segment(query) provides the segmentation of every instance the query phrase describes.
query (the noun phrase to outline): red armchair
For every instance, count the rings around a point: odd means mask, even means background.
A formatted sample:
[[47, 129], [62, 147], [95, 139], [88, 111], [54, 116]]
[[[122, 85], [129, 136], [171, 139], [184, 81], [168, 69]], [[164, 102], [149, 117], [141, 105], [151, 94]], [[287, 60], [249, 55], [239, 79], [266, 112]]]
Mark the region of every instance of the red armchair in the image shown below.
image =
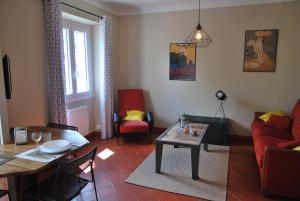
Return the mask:
[[145, 133], [147, 134], [148, 142], [151, 143], [151, 131], [154, 125], [154, 121], [152, 112], [145, 112], [145, 116], [143, 121], [132, 120], [128, 121], [122, 119], [126, 116], [126, 112], [129, 110], [139, 110], [144, 112], [144, 106], [143, 91], [140, 89], [127, 89], [125, 90], [118, 90], [118, 107], [119, 111], [117, 114], [115, 111], [114, 116], [115, 131], [117, 138], [117, 143], [119, 146], [119, 139], [120, 135], [127, 133]]

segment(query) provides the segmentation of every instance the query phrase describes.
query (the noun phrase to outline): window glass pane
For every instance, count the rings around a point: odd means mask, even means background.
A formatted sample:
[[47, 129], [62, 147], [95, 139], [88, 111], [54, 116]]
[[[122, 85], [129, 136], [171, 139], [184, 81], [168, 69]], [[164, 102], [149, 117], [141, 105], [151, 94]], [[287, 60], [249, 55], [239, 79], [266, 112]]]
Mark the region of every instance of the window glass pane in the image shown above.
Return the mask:
[[69, 30], [65, 28], [63, 28], [63, 33], [64, 51], [64, 55], [65, 73], [65, 79], [66, 91], [66, 95], [69, 95], [73, 93], [72, 80], [72, 75], [70, 59], [70, 53], [69, 34]]
[[76, 73], [76, 77], [77, 89], [77, 93], [79, 93], [89, 91], [88, 72], [87, 53], [86, 34], [85, 32], [75, 31], [74, 32], [74, 45], [75, 53]]

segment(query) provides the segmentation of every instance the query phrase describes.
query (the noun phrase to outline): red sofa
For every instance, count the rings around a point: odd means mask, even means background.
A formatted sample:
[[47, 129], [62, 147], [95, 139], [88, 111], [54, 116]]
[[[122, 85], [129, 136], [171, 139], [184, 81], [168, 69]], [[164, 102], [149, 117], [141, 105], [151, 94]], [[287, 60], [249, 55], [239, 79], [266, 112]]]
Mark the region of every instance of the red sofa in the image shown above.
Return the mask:
[[290, 130], [280, 130], [267, 124], [258, 118], [263, 113], [256, 112], [254, 121], [252, 124], [252, 131], [255, 153], [261, 179], [261, 188], [263, 193], [267, 195], [274, 195], [285, 196], [295, 198], [300, 198], [300, 151], [296, 151], [291, 148], [298, 146], [300, 146], [300, 98], [294, 107], [289, 118], [291, 123]]

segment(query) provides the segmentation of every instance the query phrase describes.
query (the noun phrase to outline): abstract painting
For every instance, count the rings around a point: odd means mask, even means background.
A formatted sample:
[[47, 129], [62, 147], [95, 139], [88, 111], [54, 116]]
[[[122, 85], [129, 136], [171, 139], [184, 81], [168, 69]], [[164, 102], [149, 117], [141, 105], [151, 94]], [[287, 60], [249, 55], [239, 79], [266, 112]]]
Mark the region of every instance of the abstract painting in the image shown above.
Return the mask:
[[196, 48], [195, 43], [171, 43], [170, 46], [170, 63], [169, 76], [169, 80], [177, 80], [190, 81], [194, 81], [195, 79], [196, 54]]
[[275, 72], [276, 60], [277, 53], [278, 33], [278, 29], [271, 29], [269, 30], [249, 30], [245, 32], [244, 58], [243, 71], [246, 72]]

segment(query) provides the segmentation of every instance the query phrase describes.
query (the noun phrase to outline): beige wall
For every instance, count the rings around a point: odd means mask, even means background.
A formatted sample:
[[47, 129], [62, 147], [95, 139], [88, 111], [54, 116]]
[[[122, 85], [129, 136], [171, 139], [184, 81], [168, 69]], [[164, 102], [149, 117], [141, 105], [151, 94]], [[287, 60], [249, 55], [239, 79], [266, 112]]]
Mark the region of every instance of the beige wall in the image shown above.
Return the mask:
[[[118, 88], [141, 88], [145, 90], [146, 104], [147, 109], [155, 113], [156, 126], [165, 127], [177, 119], [178, 115], [184, 112], [192, 114], [213, 116], [218, 106], [214, 94], [219, 89], [223, 89], [229, 97], [225, 105], [225, 110], [228, 117], [232, 119], [234, 128], [239, 135], [248, 135], [254, 111], [262, 111], [281, 110], [290, 112], [293, 105], [300, 96], [300, 59], [299, 55], [300, 49], [300, 2], [238, 7], [207, 9], [201, 10], [201, 23], [205, 30], [211, 35], [213, 42], [208, 48], [197, 49], [197, 68], [196, 81], [192, 82], [186, 81], [170, 81], [168, 73], [169, 67], [169, 43], [174, 42], [183, 42], [187, 35], [196, 24], [197, 17], [196, 11], [185, 11], [126, 16], [121, 18], [120, 29], [120, 42], [119, 65], [117, 70]], [[244, 40], [245, 31], [253, 29], [279, 29], [279, 33], [277, 65], [275, 73], [242, 73]]]
[[[8, 143], [10, 141], [9, 130], [8, 121], [7, 108], [7, 104], [5, 91], [4, 78], [2, 64], [2, 60], [1, 58], [0, 61], [0, 144]], [[0, 44], [0, 55], [2, 59], [1, 45], [1, 42]]]
[[[43, 0], [0, 0], [0, 41], [2, 44], [2, 53], [9, 55], [11, 59], [12, 79], [13, 88], [12, 99], [7, 102], [8, 107], [9, 127], [24, 125], [45, 125], [48, 121], [48, 96], [47, 75], [44, 25]], [[113, 15], [108, 12], [78, 0], [63, 0], [67, 3], [99, 15], [109, 15], [113, 17], [113, 27], [114, 33], [113, 37], [114, 43], [114, 55], [117, 56], [118, 33], [119, 21], [119, 17]], [[90, 131], [94, 131], [94, 116], [93, 99], [68, 104], [68, 109], [82, 105], [86, 105], [89, 107], [90, 119]], [[96, 18], [71, 8], [64, 6], [62, 7], [67, 12], [91, 19]]]
[[11, 100], [7, 101], [8, 110], [9, 126], [12, 127], [20, 125], [44, 125], [48, 120], [48, 109], [46, 75], [46, 70], [45, 63], [46, 59], [45, 52], [45, 44], [43, 14], [43, 1], [37, 0], [28, 0], [24, 1], [12, 0], [2, 0], [0, 3], [0, 38], [2, 45], [2, 54], [8, 54], [11, 60], [11, 70], [13, 90]]

